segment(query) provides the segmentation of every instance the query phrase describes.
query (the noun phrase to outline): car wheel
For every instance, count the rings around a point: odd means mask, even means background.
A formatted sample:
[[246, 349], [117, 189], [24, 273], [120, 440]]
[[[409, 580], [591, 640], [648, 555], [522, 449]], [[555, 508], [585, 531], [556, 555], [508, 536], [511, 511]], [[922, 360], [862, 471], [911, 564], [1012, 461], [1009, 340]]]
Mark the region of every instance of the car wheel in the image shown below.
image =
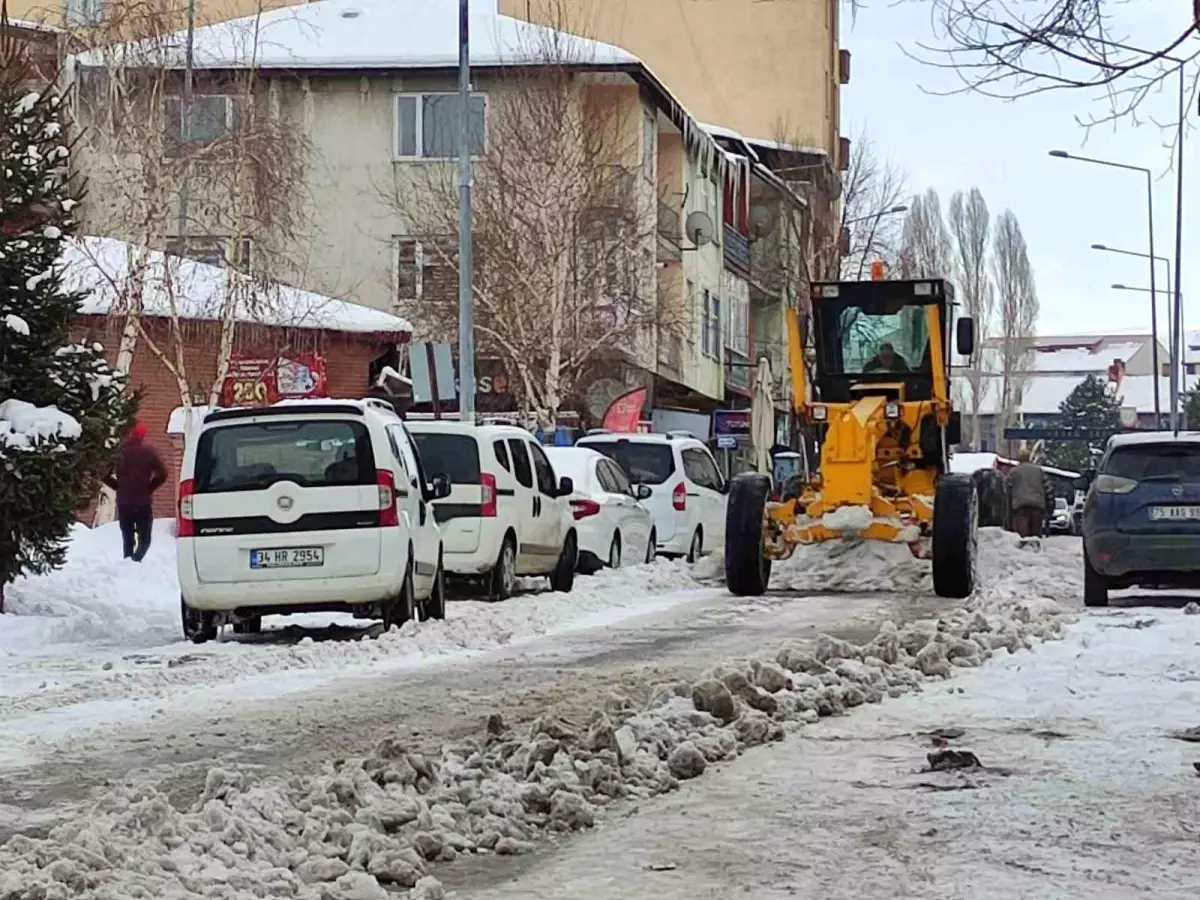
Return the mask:
[[239, 622], [234, 622], [232, 629], [235, 634], [260, 634], [262, 629], [262, 616], [255, 616], [243, 620]]
[[401, 627], [405, 623], [415, 617], [416, 611], [415, 594], [413, 584], [413, 570], [410, 553], [410, 559], [399, 594], [394, 598], [383, 604], [382, 616], [383, 628], [381, 633], [385, 633], [393, 627]]
[[657, 538], [656, 533], [653, 529], [649, 536], [644, 562], [648, 564], [652, 563], [655, 559], [656, 555]]
[[555, 567], [549, 578], [551, 590], [558, 592], [570, 592], [573, 587], [578, 558], [578, 554], [575, 534], [572, 532], [567, 538]]
[[703, 550], [703, 538], [702, 531], [698, 528], [693, 536], [687, 552], [686, 559], [687, 563], [694, 563], [701, 557]]
[[609, 550], [607, 565], [610, 569], [616, 569], [621, 567], [622, 553], [622, 546], [619, 532], [615, 532]]
[[422, 620], [441, 620], [445, 618], [446, 602], [445, 573], [440, 556], [434, 577], [432, 590], [429, 597], [421, 604]]
[[506, 536], [496, 563], [489, 577], [489, 600], [502, 601], [511, 597], [515, 591], [516, 579], [516, 550], [515, 543], [511, 536]]
[[1105, 607], [1109, 606], [1108, 585], [1106, 579], [1095, 570], [1085, 551], [1084, 556], [1084, 602], [1086, 607]]
[[217, 630], [214, 613], [196, 610], [187, 605], [186, 601], [181, 596], [181, 609], [182, 627], [185, 638], [196, 644], [202, 644], [217, 637]]

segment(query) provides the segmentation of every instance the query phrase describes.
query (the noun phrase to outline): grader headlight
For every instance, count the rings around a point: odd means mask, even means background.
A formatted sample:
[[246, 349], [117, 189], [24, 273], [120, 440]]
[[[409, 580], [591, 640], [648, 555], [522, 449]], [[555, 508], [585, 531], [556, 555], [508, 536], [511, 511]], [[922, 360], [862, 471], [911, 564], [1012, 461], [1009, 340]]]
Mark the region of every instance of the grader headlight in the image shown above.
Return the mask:
[[822, 405], [813, 405], [811, 408], [811, 416], [814, 421], [819, 422], [825, 422], [828, 418], [828, 410], [826, 406]]
[[886, 403], [884, 411], [886, 419], [898, 419], [900, 415], [900, 406], [899, 402], [895, 400], [891, 400]]

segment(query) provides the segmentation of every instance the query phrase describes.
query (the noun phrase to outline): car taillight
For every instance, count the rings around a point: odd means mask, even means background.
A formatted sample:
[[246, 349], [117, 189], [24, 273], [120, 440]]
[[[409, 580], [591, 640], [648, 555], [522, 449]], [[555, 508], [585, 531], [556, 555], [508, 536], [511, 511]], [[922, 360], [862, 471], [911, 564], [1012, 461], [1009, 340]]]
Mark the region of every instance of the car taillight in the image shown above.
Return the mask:
[[194, 480], [188, 479], [180, 482], [178, 498], [178, 512], [176, 526], [176, 537], [195, 537], [195, 525], [193, 516], [195, 485]]
[[480, 477], [481, 493], [481, 517], [492, 518], [497, 516], [497, 498], [496, 479], [494, 475], [487, 473], [482, 473]]
[[1110, 494], [1127, 494], [1133, 491], [1139, 484], [1136, 480], [1128, 478], [1106, 474], [1101, 474], [1094, 480], [1096, 492]]
[[588, 499], [576, 499], [569, 502], [571, 506], [574, 518], [577, 520], [596, 515], [600, 512], [600, 505], [595, 501]]
[[399, 511], [396, 502], [394, 474], [389, 470], [378, 470], [377, 475], [378, 507], [378, 527], [393, 527], [399, 525]]
[[685, 483], [682, 482], [677, 484], [672, 493], [672, 501], [674, 509], [678, 511], [684, 511], [686, 508], [686, 500], [687, 496]]

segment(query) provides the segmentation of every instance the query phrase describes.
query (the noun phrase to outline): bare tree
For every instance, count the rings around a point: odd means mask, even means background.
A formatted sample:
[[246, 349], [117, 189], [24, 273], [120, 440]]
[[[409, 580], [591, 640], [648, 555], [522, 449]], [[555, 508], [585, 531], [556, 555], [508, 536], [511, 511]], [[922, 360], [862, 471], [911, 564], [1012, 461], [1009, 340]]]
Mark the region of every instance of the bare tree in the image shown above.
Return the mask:
[[[1053, 90], [1081, 89], [1105, 93], [1109, 102], [1108, 114], [1091, 119], [1089, 123], [1136, 115], [1139, 107], [1176, 69], [1175, 59], [1195, 60], [1200, 52], [1190, 39], [1200, 18], [1200, 7], [1177, 2], [1172, 38], [1161, 45], [1135, 49], [1124, 35], [1135, 17], [1145, 14], [1142, 5], [1116, 0], [1048, 0], [1019, 4], [1006, 0], [931, 0], [935, 39], [923, 45], [913, 56], [930, 65], [955, 70], [963, 82], [961, 88], [1007, 99]], [[1195, 92], [1197, 75], [1193, 77], [1191, 92]]]
[[935, 188], [928, 188], [925, 193], [913, 196], [902, 228], [899, 263], [901, 278], [935, 277], [944, 278], [951, 276], [951, 240], [941, 211], [940, 198]]
[[993, 242], [993, 264], [996, 294], [998, 298], [1000, 351], [999, 356], [1001, 388], [997, 412], [997, 442], [1003, 441], [1003, 431], [1014, 422], [1021, 403], [1026, 378], [1027, 362], [1039, 310], [1035, 280], [1023, 235], [1017, 217], [1008, 209], [996, 219]]
[[[556, 31], [527, 31], [519, 54], [536, 64], [507, 68], [487, 94], [487, 134], [474, 165], [473, 229], [475, 321], [479, 356], [497, 358], [515, 378], [522, 409], [548, 426], [598, 373], [632, 363], [652, 366], [657, 339], [687, 327], [686, 308], [658, 296], [654, 271], [657, 202], [652, 147], [641, 140], [643, 122], [639, 104], [629, 104], [627, 93], [590, 75], [573, 39]], [[412, 224], [411, 236], [401, 241], [400, 309], [424, 332], [448, 340], [457, 334], [456, 267], [457, 181], [453, 165], [422, 166], [415, 186], [409, 173], [400, 173], [388, 192], [389, 201]], [[679, 198], [664, 197], [663, 203], [679, 205]]]
[[849, 231], [849, 250], [842, 255], [840, 267], [842, 279], [860, 279], [871, 261], [881, 259], [892, 268], [898, 261], [902, 218], [887, 213], [903, 203], [907, 196], [905, 172], [890, 161], [880, 157], [867, 129], [863, 127], [853, 139], [849, 168], [843, 175], [841, 226]]
[[989, 330], [995, 307], [995, 293], [989, 266], [990, 212], [978, 187], [973, 187], [967, 195], [957, 191], [952, 197], [948, 211], [949, 229], [952, 237], [955, 278], [958, 289], [958, 298], [964, 314], [974, 319], [980, 338], [968, 366], [966, 382], [965, 405], [970, 415], [970, 446], [978, 451], [981, 437], [980, 409], [990, 384], [983, 371], [983, 341]]

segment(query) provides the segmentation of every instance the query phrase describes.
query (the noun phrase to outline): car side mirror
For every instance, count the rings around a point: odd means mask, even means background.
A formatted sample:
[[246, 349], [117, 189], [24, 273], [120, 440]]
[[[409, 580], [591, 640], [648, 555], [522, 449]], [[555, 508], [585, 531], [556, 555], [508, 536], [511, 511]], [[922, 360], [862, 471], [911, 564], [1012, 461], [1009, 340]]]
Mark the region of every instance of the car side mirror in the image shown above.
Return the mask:
[[435, 500], [444, 499], [450, 495], [451, 491], [451, 483], [449, 477], [445, 474], [439, 473], [432, 476], [430, 480], [431, 495], [431, 499]]
[[962, 317], [957, 320], [956, 327], [956, 343], [957, 351], [960, 356], [969, 357], [973, 355], [975, 347], [975, 324], [972, 317]]
[[635, 488], [635, 495], [638, 500], [645, 500], [650, 498], [653, 494], [652, 489], [648, 486], [644, 484], [638, 484]]
[[560, 478], [558, 486], [558, 496], [561, 497], [568, 496], [574, 492], [574, 484], [572, 478], [563, 476], [565, 477]]

